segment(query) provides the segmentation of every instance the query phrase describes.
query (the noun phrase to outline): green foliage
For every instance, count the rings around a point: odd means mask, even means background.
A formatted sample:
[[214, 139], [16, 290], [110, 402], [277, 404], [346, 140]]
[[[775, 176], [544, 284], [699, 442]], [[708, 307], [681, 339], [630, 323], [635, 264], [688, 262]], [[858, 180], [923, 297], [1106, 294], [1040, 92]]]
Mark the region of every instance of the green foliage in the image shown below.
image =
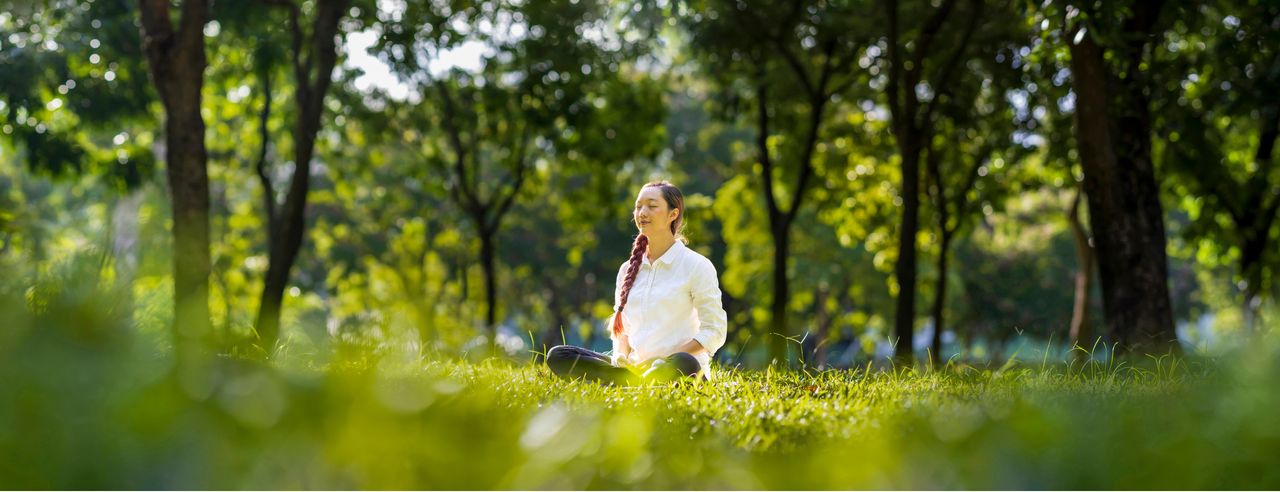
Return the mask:
[[1274, 102], [1276, 90], [1280, 89], [1280, 71], [1276, 47], [1280, 40], [1275, 24], [1280, 18], [1280, 8], [1266, 3], [1211, 2], [1187, 9], [1187, 15], [1175, 19], [1164, 40], [1167, 48], [1161, 68], [1167, 72], [1164, 83], [1157, 86], [1157, 120], [1163, 169], [1171, 175], [1164, 187], [1185, 215], [1177, 231], [1188, 243], [1181, 253], [1207, 265], [1234, 267], [1242, 299], [1234, 301], [1246, 307], [1258, 295], [1275, 298], [1277, 287], [1274, 277], [1280, 261], [1273, 246], [1280, 233], [1280, 166], [1276, 166], [1274, 148], [1279, 130], [1280, 106]]
[[55, 1], [32, 3], [26, 13], [21, 9], [0, 14], [0, 91], [0, 138], [10, 140], [32, 171], [64, 177], [86, 172], [100, 177], [114, 188], [133, 190], [152, 178], [157, 164], [151, 146], [155, 138], [148, 124], [154, 97], [148, 81], [132, 1], [106, 0], [86, 3]]

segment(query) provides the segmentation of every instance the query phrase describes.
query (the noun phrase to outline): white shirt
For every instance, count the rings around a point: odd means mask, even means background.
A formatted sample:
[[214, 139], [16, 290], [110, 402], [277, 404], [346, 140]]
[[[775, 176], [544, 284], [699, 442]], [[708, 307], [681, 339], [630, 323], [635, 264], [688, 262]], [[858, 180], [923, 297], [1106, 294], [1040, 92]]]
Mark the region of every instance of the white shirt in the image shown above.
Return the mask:
[[[715, 267], [707, 258], [676, 241], [660, 258], [652, 262], [644, 255], [623, 313], [624, 331], [633, 349], [629, 359], [633, 363], [639, 363], [655, 357], [666, 357], [676, 352], [678, 347], [692, 339], [698, 341], [706, 350], [695, 355], [701, 366], [701, 373], [710, 379], [710, 361], [715, 352], [724, 344], [726, 338], [727, 318], [724, 310]], [[621, 298], [621, 292], [628, 262], [624, 262], [619, 269], [616, 282], [614, 312], [616, 317]], [[619, 341], [613, 339], [614, 364], [618, 363]]]

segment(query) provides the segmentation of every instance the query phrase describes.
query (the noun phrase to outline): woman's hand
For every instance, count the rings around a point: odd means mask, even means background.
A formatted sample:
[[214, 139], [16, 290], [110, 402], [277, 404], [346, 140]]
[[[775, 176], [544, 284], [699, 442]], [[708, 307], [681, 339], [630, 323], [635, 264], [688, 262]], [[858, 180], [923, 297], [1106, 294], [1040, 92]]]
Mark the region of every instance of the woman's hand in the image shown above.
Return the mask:
[[620, 335], [617, 335], [617, 355], [615, 364], [621, 367], [629, 367], [633, 365], [630, 359], [632, 352], [632, 348], [629, 343], [629, 337], [624, 334]]
[[619, 366], [629, 370], [630, 371], [635, 374], [643, 374], [651, 368], [655, 362], [660, 360], [663, 358], [657, 357], [638, 362], [633, 362], [629, 359], [619, 359]]

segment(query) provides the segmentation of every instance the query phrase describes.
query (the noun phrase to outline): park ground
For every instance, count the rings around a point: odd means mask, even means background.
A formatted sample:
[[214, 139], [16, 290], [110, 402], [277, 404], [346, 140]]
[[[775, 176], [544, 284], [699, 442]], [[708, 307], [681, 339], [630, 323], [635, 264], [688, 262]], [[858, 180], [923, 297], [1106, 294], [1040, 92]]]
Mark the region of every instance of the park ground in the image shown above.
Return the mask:
[[1110, 358], [1076, 362], [1014, 359], [997, 368], [951, 364], [935, 370], [869, 367], [819, 372], [775, 367], [758, 370], [719, 369], [712, 383], [616, 387], [556, 379], [532, 360], [490, 359], [470, 362], [381, 349], [335, 346], [322, 355], [284, 354], [268, 363], [224, 356], [181, 359], [155, 347], [164, 340], [94, 321], [100, 313], [69, 308], [21, 319], [14, 328], [0, 331], [0, 482], [5, 488], [218, 489], [770, 489], [933, 488], [1032, 489], [1199, 489], [1280, 487], [1280, 427], [1279, 356], [1263, 347], [1211, 356]]

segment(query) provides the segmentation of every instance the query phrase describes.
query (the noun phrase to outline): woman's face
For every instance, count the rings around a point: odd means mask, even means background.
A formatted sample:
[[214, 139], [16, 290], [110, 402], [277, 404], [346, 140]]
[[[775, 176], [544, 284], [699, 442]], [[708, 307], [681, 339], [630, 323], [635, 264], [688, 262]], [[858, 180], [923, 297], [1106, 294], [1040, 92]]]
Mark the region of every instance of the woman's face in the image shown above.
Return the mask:
[[655, 233], [664, 231], [670, 235], [670, 225], [678, 216], [680, 211], [676, 209], [671, 209], [662, 195], [660, 187], [644, 187], [638, 195], [633, 213], [633, 219], [640, 233], [650, 237]]

